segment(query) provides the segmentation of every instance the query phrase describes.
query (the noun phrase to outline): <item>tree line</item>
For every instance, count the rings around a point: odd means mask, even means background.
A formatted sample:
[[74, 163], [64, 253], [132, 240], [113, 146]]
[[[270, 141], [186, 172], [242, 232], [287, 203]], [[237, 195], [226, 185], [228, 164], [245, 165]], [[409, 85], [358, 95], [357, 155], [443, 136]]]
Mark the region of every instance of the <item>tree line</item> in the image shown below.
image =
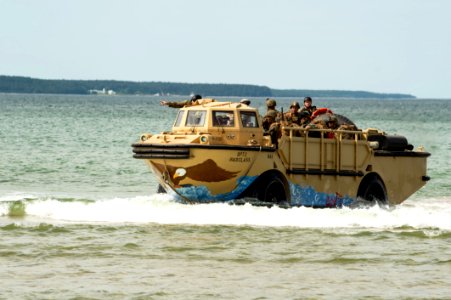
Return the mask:
[[154, 82], [139, 82], [107, 80], [67, 80], [39, 79], [27, 77], [15, 76], [4, 76], [0, 75], [0, 93], [31, 93], [62, 94], [88, 94], [101, 91], [110, 90], [117, 94], [136, 95], [189, 95], [194, 93], [211, 96], [261, 97], [303, 97], [307, 96], [318, 97], [339, 97], [362, 98], [415, 98], [414, 96], [405, 94], [385, 94], [362, 91], [313, 90], [293, 89], [281, 90], [283, 89], [272, 89], [266, 86], [243, 84], [214, 84], [192, 83]]
[[412, 99], [417, 97], [409, 94], [393, 93], [377, 93], [365, 91], [357, 91], [335, 90], [300, 90], [290, 89], [284, 90], [276, 89], [272, 89], [272, 95], [275, 97], [304, 97], [307, 95], [312, 97], [331, 98], [364, 98], [393, 99]]
[[173, 95], [189, 95], [193, 93], [214, 96], [245, 96], [264, 97], [271, 96], [271, 89], [265, 86], [250, 85], [242, 84], [197, 84], [183, 83], [161, 82], [140, 82], [105, 80], [53, 80], [14, 76], [0, 76], [0, 92], [7, 93], [36, 93], [79, 94], [88, 94], [100, 91], [104, 89], [113, 91], [117, 94]]

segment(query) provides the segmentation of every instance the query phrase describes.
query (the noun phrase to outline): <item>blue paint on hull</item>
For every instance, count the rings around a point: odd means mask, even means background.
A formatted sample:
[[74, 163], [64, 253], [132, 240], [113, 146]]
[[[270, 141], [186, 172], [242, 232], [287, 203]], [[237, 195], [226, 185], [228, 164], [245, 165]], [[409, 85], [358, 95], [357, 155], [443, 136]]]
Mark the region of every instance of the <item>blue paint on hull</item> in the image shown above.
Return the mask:
[[[338, 207], [349, 206], [353, 203], [354, 199], [348, 196], [343, 196], [333, 193], [328, 193], [318, 192], [313, 188], [309, 186], [303, 186], [290, 182], [291, 204], [293, 206], [302, 206], [323, 208], [332, 207]], [[212, 195], [206, 186], [184, 186], [176, 189], [177, 193], [188, 199], [192, 202], [197, 203], [226, 202], [236, 199], [256, 180], [258, 176], [244, 176], [237, 179], [237, 187], [232, 191], [227, 193]]]
[[258, 176], [243, 176], [237, 179], [237, 184], [236, 188], [232, 191], [227, 193], [212, 195], [206, 186], [187, 186], [176, 188], [177, 193], [188, 199], [193, 202], [205, 203], [212, 202], [223, 202], [232, 200], [236, 199], [256, 180]]
[[318, 192], [313, 188], [309, 186], [301, 186], [290, 182], [291, 202], [291, 206], [302, 206], [323, 208], [332, 207], [338, 207], [349, 206], [353, 203], [354, 199], [348, 196], [340, 196], [334, 193], [329, 193]]

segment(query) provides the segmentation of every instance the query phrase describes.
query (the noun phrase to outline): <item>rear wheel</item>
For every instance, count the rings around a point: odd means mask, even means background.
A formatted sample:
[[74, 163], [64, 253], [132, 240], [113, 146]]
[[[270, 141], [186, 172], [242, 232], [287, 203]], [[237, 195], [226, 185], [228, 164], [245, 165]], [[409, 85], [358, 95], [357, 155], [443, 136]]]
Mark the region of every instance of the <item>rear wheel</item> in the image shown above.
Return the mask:
[[341, 125], [345, 124], [350, 125], [354, 125], [355, 127], [355, 123], [345, 116], [339, 114], [335, 114], [335, 116], [336, 116], [338, 120], [338, 124]]
[[371, 203], [377, 203], [386, 204], [387, 202], [387, 195], [384, 183], [382, 181], [378, 176], [372, 176], [369, 178], [364, 180], [361, 184], [358, 191], [357, 197], [361, 199], [365, 200]]

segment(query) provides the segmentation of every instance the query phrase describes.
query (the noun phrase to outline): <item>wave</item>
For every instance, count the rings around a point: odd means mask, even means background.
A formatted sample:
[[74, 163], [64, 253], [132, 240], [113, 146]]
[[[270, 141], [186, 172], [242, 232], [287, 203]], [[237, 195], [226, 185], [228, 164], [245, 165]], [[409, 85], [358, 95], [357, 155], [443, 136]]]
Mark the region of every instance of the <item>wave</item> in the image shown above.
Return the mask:
[[409, 200], [398, 206], [389, 209], [376, 206], [368, 208], [352, 209], [348, 208], [336, 209], [314, 209], [306, 207], [285, 208], [273, 207], [272, 208], [253, 206], [249, 204], [241, 205], [230, 205], [225, 203], [188, 205], [175, 202], [173, 198], [166, 194], [155, 194], [147, 196], [138, 196], [127, 198], [90, 199], [52, 196], [35, 194], [14, 193], [0, 196], [0, 223], [12, 223], [10, 222], [65, 224], [69, 223], [96, 224], [144, 224], [148, 223], [169, 224], [214, 225], [242, 225], [280, 227], [315, 228], [366, 228], [380, 230], [402, 228], [428, 228], [451, 231], [451, 198], [429, 198]]

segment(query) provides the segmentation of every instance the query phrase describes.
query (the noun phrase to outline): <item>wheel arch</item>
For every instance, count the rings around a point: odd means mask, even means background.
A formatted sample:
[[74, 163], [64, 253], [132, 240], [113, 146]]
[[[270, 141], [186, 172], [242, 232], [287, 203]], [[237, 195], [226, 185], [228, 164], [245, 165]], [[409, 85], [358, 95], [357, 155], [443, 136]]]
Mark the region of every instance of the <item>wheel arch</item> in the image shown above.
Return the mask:
[[375, 172], [370, 173], [366, 174], [360, 183], [357, 192], [357, 198], [359, 198], [372, 201], [369, 199], [367, 199], [368, 194], [372, 195], [375, 194], [379, 195], [381, 194], [383, 195], [382, 199], [376, 198], [384, 203], [388, 203], [388, 198], [387, 189], [385, 184], [383, 180], [379, 174]]
[[291, 203], [291, 197], [290, 186], [288, 181], [286, 177], [283, 173], [276, 169], [272, 169], [266, 171], [259, 175], [257, 179], [239, 196], [241, 197], [252, 196], [253, 192], [256, 188], [257, 187], [266, 182], [272, 178], [276, 177], [280, 179], [284, 185], [285, 195], [287, 199], [285, 200], [289, 203]]

